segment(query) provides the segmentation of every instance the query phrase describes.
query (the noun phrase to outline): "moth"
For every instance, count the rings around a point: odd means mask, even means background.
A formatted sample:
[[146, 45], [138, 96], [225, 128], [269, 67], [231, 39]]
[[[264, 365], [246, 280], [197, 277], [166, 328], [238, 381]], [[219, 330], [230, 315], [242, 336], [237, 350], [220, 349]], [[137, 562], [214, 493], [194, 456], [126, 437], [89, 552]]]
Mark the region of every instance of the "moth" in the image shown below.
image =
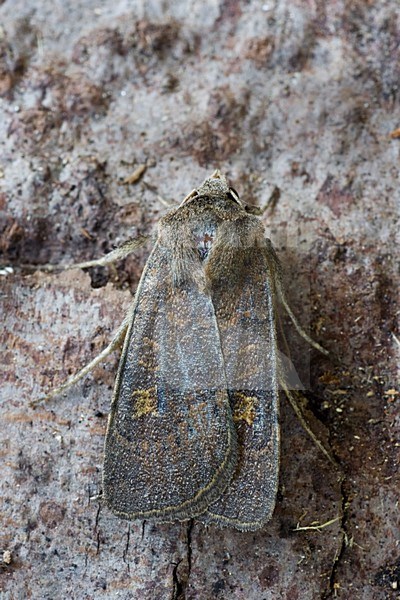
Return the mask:
[[[269, 520], [274, 509], [278, 483], [279, 459], [279, 388], [283, 376], [277, 348], [276, 321], [276, 302], [281, 299], [294, 320], [282, 292], [280, 263], [260, 219], [245, 205], [221, 173], [217, 171], [159, 221], [155, 244], [142, 274], [131, 309], [110, 345], [88, 365], [49, 396], [54, 396], [73, 384], [123, 342], [123, 346], [112, 399], [105, 443], [103, 478], [103, 500], [113, 513], [125, 519], [148, 519], [160, 522], [181, 521], [194, 518], [204, 523], [246, 531], [256, 530]], [[99, 260], [74, 265], [80, 268], [109, 263], [131, 253], [144, 240], [133, 240]]]

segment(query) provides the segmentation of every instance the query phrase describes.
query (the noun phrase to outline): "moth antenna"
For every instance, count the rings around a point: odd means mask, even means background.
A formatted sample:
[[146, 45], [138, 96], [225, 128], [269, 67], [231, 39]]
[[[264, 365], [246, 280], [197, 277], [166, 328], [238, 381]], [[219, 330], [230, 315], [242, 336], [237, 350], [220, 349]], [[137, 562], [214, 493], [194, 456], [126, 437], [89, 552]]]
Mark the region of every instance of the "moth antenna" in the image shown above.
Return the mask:
[[195, 189], [193, 189], [183, 200], [179, 206], [180, 207], [183, 205], [192, 198], [197, 195], [197, 190]]

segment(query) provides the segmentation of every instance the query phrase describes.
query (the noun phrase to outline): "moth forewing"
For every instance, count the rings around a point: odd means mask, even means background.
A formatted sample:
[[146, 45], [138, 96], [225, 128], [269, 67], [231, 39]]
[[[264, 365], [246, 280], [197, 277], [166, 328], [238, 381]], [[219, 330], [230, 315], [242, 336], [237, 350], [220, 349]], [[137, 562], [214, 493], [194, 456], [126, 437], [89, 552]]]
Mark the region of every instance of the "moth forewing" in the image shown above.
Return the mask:
[[218, 498], [230, 482], [237, 463], [237, 436], [230, 407], [218, 327], [210, 295], [195, 276], [195, 270], [189, 270], [181, 252], [177, 250], [177, 239], [181, 241], [183, 252], [191, 243], [186, 222], [176, 210], [174, 237], [167, 236], [171, 217], [160, 222], [158, 242], [149, 259], [139, 285], [132, 320], [126, 339], [120, 363], [111, 409], [106, 440], [103, 478], [105, 502], [114, 513], [125, 518], [150, 518], [161, 521], [191, 518], [201, 513]]
[[[239, 453], [237, 467], [230, 485], [217, 501], [199, 518], [204, 522], [213, 522], [221, 526], [231, 526], [243, 531], [259, 529], [271, 516], [274, 508], [278, 482], [279, 460], [279, 426], [278, 422], [279, 404], [277, 371], [278, 367], [275, 326], [274, 289], [276, 273], [270, 259], [264, 229], [255, 217], [244, 214], [225, 229], [221, 227], [221, 239], [217, 236], [206, 268], [212, 283], [212, 296], [222, 344], [229, 395], [238, 436]], [[230, 281], [230, 286], [224, 286], [223, 281]]]

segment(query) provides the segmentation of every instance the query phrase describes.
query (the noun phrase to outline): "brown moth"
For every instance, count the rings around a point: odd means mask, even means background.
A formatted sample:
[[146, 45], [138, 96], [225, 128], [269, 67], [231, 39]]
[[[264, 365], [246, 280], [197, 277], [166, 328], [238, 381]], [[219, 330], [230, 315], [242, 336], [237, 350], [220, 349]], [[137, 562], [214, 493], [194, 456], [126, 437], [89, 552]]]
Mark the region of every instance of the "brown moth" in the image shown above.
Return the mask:
[[[201, 521], [248, 531], [260, 528], [272, 515], [277, 491], [279, 462], [278, 383], [281, 379], [276, 339], [276, 298], [280, 297], [292, 317], [281, 292], [279, 261], [259, 218], [249, 211], [221, 174], [217, 171], [159, 221], [156, 242], [142, 274], [132, 307], [111, 344], [85, 368], [50, 395], [54, 396], [77, 381], [123, 341], [123, 348], [114, 390], [106, 437], [103, 476], [103, 495], [106, 506], [115, 514], [126, 519], [149, 519], [160, 522], [197, 518]], [[131, 241], [102, 259], [74, 266], [83, 267], [109, 263], [126, 255], [141, 242]]]
[[260, 527], [272, 514], [277, 486], [279, 453], [277, 360], [273, 301], [277, 260], [258, 218], [247, 213], [244, 206], [218, 172], [186, 198], [179, 207], [160, 220], [157, 240], [138, 287], [117, 377], [106, 438], [103, 486], [105, 502], [112, 511], [125, 518], [150, 518], [162, 521], [195, 517], [205, 512], [201, 519], [246, 530]]

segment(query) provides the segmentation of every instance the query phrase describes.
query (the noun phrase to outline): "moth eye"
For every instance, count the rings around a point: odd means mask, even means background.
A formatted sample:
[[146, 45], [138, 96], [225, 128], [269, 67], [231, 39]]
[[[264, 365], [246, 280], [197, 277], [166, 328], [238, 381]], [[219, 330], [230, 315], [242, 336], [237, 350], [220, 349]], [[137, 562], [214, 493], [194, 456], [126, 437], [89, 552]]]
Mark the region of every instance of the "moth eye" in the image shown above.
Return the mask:
[[229, 197], [237, 203], [239, 203], [239, 195], [234, 188], [230, 188], [228, 193], [228, 197]]

